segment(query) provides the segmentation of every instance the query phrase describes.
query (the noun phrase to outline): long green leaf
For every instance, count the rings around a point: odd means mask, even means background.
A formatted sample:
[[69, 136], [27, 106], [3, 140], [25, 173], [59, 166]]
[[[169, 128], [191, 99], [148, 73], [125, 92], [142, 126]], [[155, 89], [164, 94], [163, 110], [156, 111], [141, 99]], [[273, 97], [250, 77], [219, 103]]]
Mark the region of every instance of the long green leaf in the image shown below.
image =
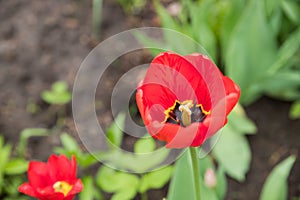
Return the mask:
[[274, 12], [280, 8], [282, 0], [265, 0], [265, 4], [266, 12], [269, 18], [270, 17], [271, 17]]
[[266, 77], [265, 79], [261, 81], [262, 89], [267, 93], [279, 93], [285, 90], [293, 89], [293, 88], [297, 89], [300, 85], [300, 71], [294, 70], [283, 70], [279, 72], [272, 76]]
[[251, 153], [249, 144], [245, 136], [237, 132], [228, 124], [222, 130], [222, 134], [219, 140], [213, 150], [213, 154], [214, 154], [217, 160], [223, 167], [226, 173], [233, 178], [239, 181], [244, 181], [245, 175], [249, 168], [251, 159]]
[[264, 184], [260, 198], [260, 200], [286, 200], [287, 198], [287, 179], [290, 171], [295, 161], [296, 157], [294, 156], [290, 156], [290, 157], [286, 159], [279, 164], [275, 167], [267, 178], [265, 183]]
[[193, 34], [195, 39], [206, 49], [210, 56], [215, 61], [216, 61], [217, 53], [217, 43], [215, 34], [212, 29], [211, 25], [209, 22], [210, 17], [212, 8], [215, 6], [213, 1], [203, 1], [197, 4], [196, 3], [190, 4], [190, 8], [189, 9], [191, 13], [190, 14], [191, 18], [192, 34]]
[[115, 145], [118, 147], [121, 145], [123, 137], [123, 132], [125, 124], [125, 119], [126, 115], [123, 113], [119, 113], [115, 120], [115, 121], [107, 130], [107, 137], [110, 142], [110, 146]]
[[274, 61], [276, 56], [276, 40], [266, 20], [263, 4], [262, 0], [254, 0], [249, 2], [247, 9], [243, 14], [231, 36], [228, 46], [227, 54], [225, 58], [226, 68], [226, 72], [240, 87], [242, 91], [241, 98], [241, 102], [248, 104], [255, 100], [259, 95], [260, 90], [255, 83], [264, 76]]
[[190, 169], [191, 163], [189, 151], [186, 151], [179, 160], [176, 161], [174, 172], [170, 185], [167, 198], [169, 200], [181, 200], [185, 199], [192, 200], [196, 200], [195, 197], [195, 192], [192, 180], [193, 180], [191, 168]]
[[245, 112], [243, 108], [239, 103], [230, 114], [228, 118], [228, 124], [230, 124], [231, 125], [233, 129], [242, 134], [255, 134], [257, 130], [257, 129], [254, 123], [247, 117]]
[[294, 24], [298, 24], [299, 26], [300, 18], [300, 9], [299, 2], [298, 2], [291, 0], [284, 0], [282, 3], [282, 7], [288, 17]]
[[5, 169], [5, 174], [12, 175], [22, 174], [26, 172], [28, 168], [28, 162], [25, 160], [17, 158], [13, 159], [12, 159], [6, 164]]
[[221, 21], [221, 31], [220, 36], [222, 52], [223, 56], [224, 54], [225, 56], [228, 49], [228, 44], [230, 40], [232, 33], [235, 29], [235, 25], [236, 26], [239, 19], [244, 10], [245, 6], [245, 0], [227, 0], [226, 3], [227, 9]]
[[289, 38], [286, 40], [280, 48], [276, 57], [276, 61], [274, 63], [270, 68], [268, 72], [268, 73], [272, 75], [277, 72], [280, 68], [284, 67], [288, 67], [286, 66], [288, 62], [297, 51], [300, 47], [300, 28], [297, 29], [297, 30], [290, 34]]
[[2, 147], [0, 147], [0, 194], [1, 192], [2, 184], [4, 183], [3, 181], [4, 171], [6, 166], [9, 161], [9, 158], [11, 154], [12, 146], [9, 144], [6, 145]]

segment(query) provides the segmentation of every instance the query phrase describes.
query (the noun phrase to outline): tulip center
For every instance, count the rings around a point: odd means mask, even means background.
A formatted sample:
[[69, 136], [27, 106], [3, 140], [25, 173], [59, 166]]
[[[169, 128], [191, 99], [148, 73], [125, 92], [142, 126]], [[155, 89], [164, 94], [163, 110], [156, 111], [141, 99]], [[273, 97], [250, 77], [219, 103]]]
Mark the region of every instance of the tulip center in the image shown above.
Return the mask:
[[164, 122], [176, 124], [186, 127], [187, 126], [194, 122], [202, 122], [205, 118], [210, 112], [204, 110], [202, 105], [200, 104], [194, 104], [192, 100], [188, 100], [181, 102], [177, 100], [176, 100], [173, 106], [172, 106], [165, 111], [165, 118]]
[[68, 183], [64, 181], [60, 181], [56, 182], [53, 186], [53, 187], [55, 191], [55, 192], [59, 192], [64, 194], [64, 196], [68, 196], [67, 195], [70, 191], [72, 189], [72, 185], [71, 185]]

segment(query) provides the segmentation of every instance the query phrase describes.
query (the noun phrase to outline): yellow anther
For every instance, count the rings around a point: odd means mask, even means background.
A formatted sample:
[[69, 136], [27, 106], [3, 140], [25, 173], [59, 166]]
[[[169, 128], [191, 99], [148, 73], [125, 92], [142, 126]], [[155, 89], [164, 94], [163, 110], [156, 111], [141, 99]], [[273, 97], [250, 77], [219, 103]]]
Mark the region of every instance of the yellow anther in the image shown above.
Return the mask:
[[54, 187], [55, 192], [59, 192], [64, 194], [64, 196], [68, 196], [67, 195], [71, 190], [72, 189], [72, 185], [71, 185], [68, 183], [64, 181], [60, 181], [56, 182], [53, 186], [53, 189]]

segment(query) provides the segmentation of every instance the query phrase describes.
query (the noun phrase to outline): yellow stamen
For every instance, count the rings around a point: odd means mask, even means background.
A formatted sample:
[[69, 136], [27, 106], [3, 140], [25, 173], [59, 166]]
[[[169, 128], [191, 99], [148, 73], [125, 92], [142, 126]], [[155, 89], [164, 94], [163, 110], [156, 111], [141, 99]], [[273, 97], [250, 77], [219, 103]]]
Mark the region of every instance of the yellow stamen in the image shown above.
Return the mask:
[[175, 109], [176, 105], [176, 103], [181, 103], [177, 100], [175, 100], [175, 103], [170, 107], [166, 110], [164, 112], [165, 116], [165, 120], [162, 122], [166, 122], [169, 117], [170, 117], [169, 113]]
[[71, 185], [68, 183], [64, 181], [60, 181], [56, 182], [53, 186], [53, 189], [54, 187], [55, 192], [59, 192], [64, 194], [64, 196], [68, 196], [67, 195], [71, 190], [72, 189], [72, 185]]
[[209, 111], [204, 110], [203, 106], [201, 105], [203, 104], [197, 104], [196, 106], [201, 108], [201, 112], [202, 110], [203, 114], [208, 115], [212, 112]]

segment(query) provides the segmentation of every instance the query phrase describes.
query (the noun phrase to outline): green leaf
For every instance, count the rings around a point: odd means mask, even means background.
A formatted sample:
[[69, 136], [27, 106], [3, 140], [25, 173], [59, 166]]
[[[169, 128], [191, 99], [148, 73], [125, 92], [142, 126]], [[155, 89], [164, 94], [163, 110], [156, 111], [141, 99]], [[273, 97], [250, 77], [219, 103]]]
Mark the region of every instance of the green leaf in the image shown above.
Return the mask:
[[0, 192], [1, 194], [1, 190], [3, 182], [3, 178], [5, 170], [5, 168], [7, 164], [9, 161], [9, 159], [11, 154], [12, 146], [9, 144], [8, 144], [4, 146], [0, 149]]
[[293, 103], [290, 109], [290, 111], [289, 115], [291, 119], [295, 119], [300, 118], [300, 101], [297, 101]]
[[138, 190], [139, 182], [139, 178], [135, 175], [127, 173], [116, 171], [113, 169], [103, 166], [99, 169], [99, 170], [96, 177], [96, 182], [99, 187], [106, 192], [111, 193], [123, 193], [123, 194], [127, 192], [126, 196], [127, 195], [131, 194], [131, 196], [129, 199], [133, 198]]
[[219, 166], [217, 173], [217, 184], [215, 190], [219, 199], [224, 199], [226, 194], [227, 184], [225, 173], [225, 172], [222, 166]]
[[20, 134], [20, 140], [17, 148], [19, 156], [24, 156], [26, 152], [26, 148], [28, 140], [31, 137], [43, 136], [47, 136], [48, 135], [50, 131], [48, 129], [42, 128], [25, 128]]
[[246, 137], [237, 132], [228, 124], [222, 130], [222, 134], [219, 140], [213, 150], [213, 154], [214, 154], [218, 162], [223, 166], [226, 173], [233, 178], [239, 181], [244, 181], [245, 175], [249, 168], [251, 159], [251, 153], [248, 141], [247, 141]]
[[200, 159], [199, 160], [199, 166], [200, 164], [199, 168], [201, 176], [204, 178], [204, 175], [209, 168], [213, 169], [214, 171], [215, 169], [215, 165], [214, 167], [213, 161], [211, 157], [212, 156], [206, 156]]
[[230, 124], [235, 131], [240, 133], [243, 134], [255, 134], [257, 130], [257, 129], [254, 123], [247, 117], [245, 112], [241, 105], [238, 104], [230, 114], [228, 117], [229, 121], [228, 123]]
[[255, 83], [264, 77], [274, 61], [276, 57], [276, 40], [266, 20], [263, 4], [262, 0], [254, 0], [249, 2], [248, 7], [241, 17], [233, 32], [232, 32], [230, 40], [228, 44], [227, 54], [225, 56], [226, 70], [226, 74], [234, 80], [240, 87], [242, 92], [240, 102], [248, 104], [258, 98], [261, 92], [259, 87]]
[[67, 91], [68, 87], [66, 83], [62, 81], [59, 81], [55, 82], [52, 86], [52, 90], [58, 93], [64, 92]]
[[[191, 38], [186, 35], [192, 35], [190, 34], [184, 35], [187, 33], [189, 33], [190, 29], [189, 25], [183, 25], [175, 20], [172, 16], [169, 15], [165, 8], [156, 1], [154, 1], [155, 7], [158, 14], [162, 22], [163, 28], [168, 28], [163, 30], [164, 38], [167, 44], [168, 50], [178, 53], [182, 55], [189, 54], [197, 51], [197, 46], [195, 42], [192, 38]], [[177, 31], [179, 32], [174, 32]]]
[[84, 187], [82, 191], [79, 196], [79, 199], [82, 200], [93, 200], [98, 199], [96, 200], [102, 199], [100, 200], [104, 199], [100, 193], [99, 193], [95, 187], [93, 182], [93, 178], [90, 176], [85, 176], [82, 180]]
[[19, 200], [20, 194], [18, 190], [15, 188], [18, 188], [25, 180], [24, 181], [24, 176], [18, 175], [20, 176], [9, 176], [6, 178], [5, 179], [5, 183], [3, 189], [3, 193], [1, 194], [6, 194], [7, 197], [11, 198], [11, 200], [15, 200], [15, 199]]
[[222, 53], [225, 56], [228, 49], [228, 44], [230, 40], [232, 33], [235, 29], [235, 25], [236, 26], [239, 19], [244, 10], [245, 4], [246, 4], [245, 0], [229, 0], [231, 1], [226, 1], [227, 7], [227, 9], [221, 21], [221, 27], [220, 34]]
[[93, 181], [92, 177], [88, 176], [87, 176], [82, 179], [82, 180], [84, 187], [82, 191], [79, 196], [79, 199], [82, 200], [93, 200], [94, 194], [94, 190], [95, 190], [93, 185]]
[[170, 184], [168, 193], [167, 200], [181, 200], [185, 199], [192, 200], [196, 200], [195, 196], [195, 192], [193, 182], [193, 177], [191, 169], [191, 163], [189, 151], [187, 151], [176, 161], [175, 166], [174, 173]]
[[276, 8], [273, 13], [269, 19], [269, 23], [271, 28], [274, 35], [279, 35], [279, 33], [282, 27], [283, 15], [283, 13], [281, 9], [280, 8]]
[[9, 175], [13, 175], [22, 174], [26, 172], [28, 168], [28, 162], [25, 160], [17, 158], [10, 160], [6, 165], [4, 170], [5, 174]]
[[272, 66], [270, 67], [269, 72], [271, 76], [281, 68], [285, 67], [286, 69], [287, 67], [287, 65], [290, 60], [295, 54], [299, 49], [300, 45], [300, 28], [297, 29], [297, 30], [290, 34], [290, 35], [280, 48], [277, 54], [276, 59], [276, 60]]
[[140, 32], [136, 32], [134, 35], [140, 43], [142, 43], [148, 50], [153, 56], [155, 56], [164, 51], [168, 49], [169, 49], [165, 43], [156, 39], [150, 37], [145, 34]]
[[171, 17], [166, 10], [158, 1], [154, 1], [155, 9], [162, 22], [163, 27], [166, 28], [175, 30], [179, 31], [180, 30], [180, 26], [179, 25], [174, 18]]
[[141, 193], [143, 193], [150, 189], [159, 189], [163, 187], [170, 179], [172, 175], [173, 169], [172, 165], [158, 170], [151, 172], [148, 173], [142, 176], [139, 191]]
[[272, 76], [271, 76], [267, 78], [261, 82], [263, 86], [262, 85], [262, 89], [267, 93], [271, 94], [277, 94], [278, 97], [282, 92], [295, 88], [298, 88], [300, 85], [300, 74], [298, 71], [294, 70], [283, 70], [285, 71], [280, 71]]
[[41, 96], [44, 101], [50, 104], [56, 104], [60, 105], [68, 103], [71, 99], [72, 98], [71, 94], [68, 90], [68, 87], [66, 83], [62, 81], [57, 81], [52, 85], [52, 89], [50, 91], [48, 90], [42, 92]]
[[97, 158], [104, 161], [115, 168], [120, 169], [132, 171], [136, 173], [142, 173], [144, 172], [152, 169], [158, 165], [163, 162], [168, 155], [170, 151], [170, 150], [164, 147], [152, 152], [150, 155], [150, 153], [146, 154], [135, 154], [123, 152], [117, 149], [112, 149], [112, 151], [106, 153], [101, 155]]
[[286, 200], [287, 198], [287, 179], [291, 169], [296, 159], [296, 157], [294, 156], [290, 156], [275, 167], [267, 178], [264, 184], [260, 198], [260, 200], [268, 200], [272, 199], [273, 200]]
[[299, 24], [300, 20], [300, 9], [299, 2], [298, 2], [291, 0], [284, 0], [282, 3], [282, 7], [284, 11], [290, 20], [295, 24]]
[[120, 191], [116, 193], [112, 196], [111, 200], [132, 200], [136, 195], [136, 191], [130, 187], [127, 187], [129, 188]]
[[271, 17], [273, 13], [277, 11], [280, 8], [282, 0], [265, 0], [266, 14], [267, 12], [268, 17]]
[[213, 190], [209, 188], [205, 185], [202, 184], [200, 188], [201, 188], [200, 191], [200, 195], [201, 199], [214, 200], [219, 200], [218, 196], [217, 195], [214, 190]]
[[77, 158], [78, 162], [82, 168], [87, 168], [91, 166], [92, 165], [93, 165], [99, 161], [95, 158], [95, 156], [94, 155], [87, 153], [83, 154], [82, 152]]
[[212, 13], [212, 8], [216, 7], [215, 6], [215, 2], [211, 1], [203, 1], [198, 4], [197, 5], [195, 1], [192, 5], [191, 3], [189, 10], [190, 10], [192, 34], [193, 34], [195, 39], [205, 48], [214, 61], [216, 61], [217, 47], [217, 43], [215, 34], [212, 29], [210, 22], [209, 24], [209, 19], [211, 18], [210, 14]]
[[147, 137], [149, 138], [140, 138], [134, 145], [134, 152], [137, 153], [150, 153], [154, 151], [156, 147], [156, 144], [153, 138], [151, 137]]
[[81, 150], [77, 143], [75, 139], [68, 134], [64, 132], [60, 137], [61, 138], [61, 142], [63, 146], [67, 151], [72, 152], [81, 152]]
[[125, 117], [126, 117], [125, 113], [119, 113], [114, 122], [107, 130], [107, 136], [108, 140], [113, 144], [110, 144], [110, 146], [115, 145], [118, 147], [121, 145], [123, 137], [123, 132], [125, 124]]

